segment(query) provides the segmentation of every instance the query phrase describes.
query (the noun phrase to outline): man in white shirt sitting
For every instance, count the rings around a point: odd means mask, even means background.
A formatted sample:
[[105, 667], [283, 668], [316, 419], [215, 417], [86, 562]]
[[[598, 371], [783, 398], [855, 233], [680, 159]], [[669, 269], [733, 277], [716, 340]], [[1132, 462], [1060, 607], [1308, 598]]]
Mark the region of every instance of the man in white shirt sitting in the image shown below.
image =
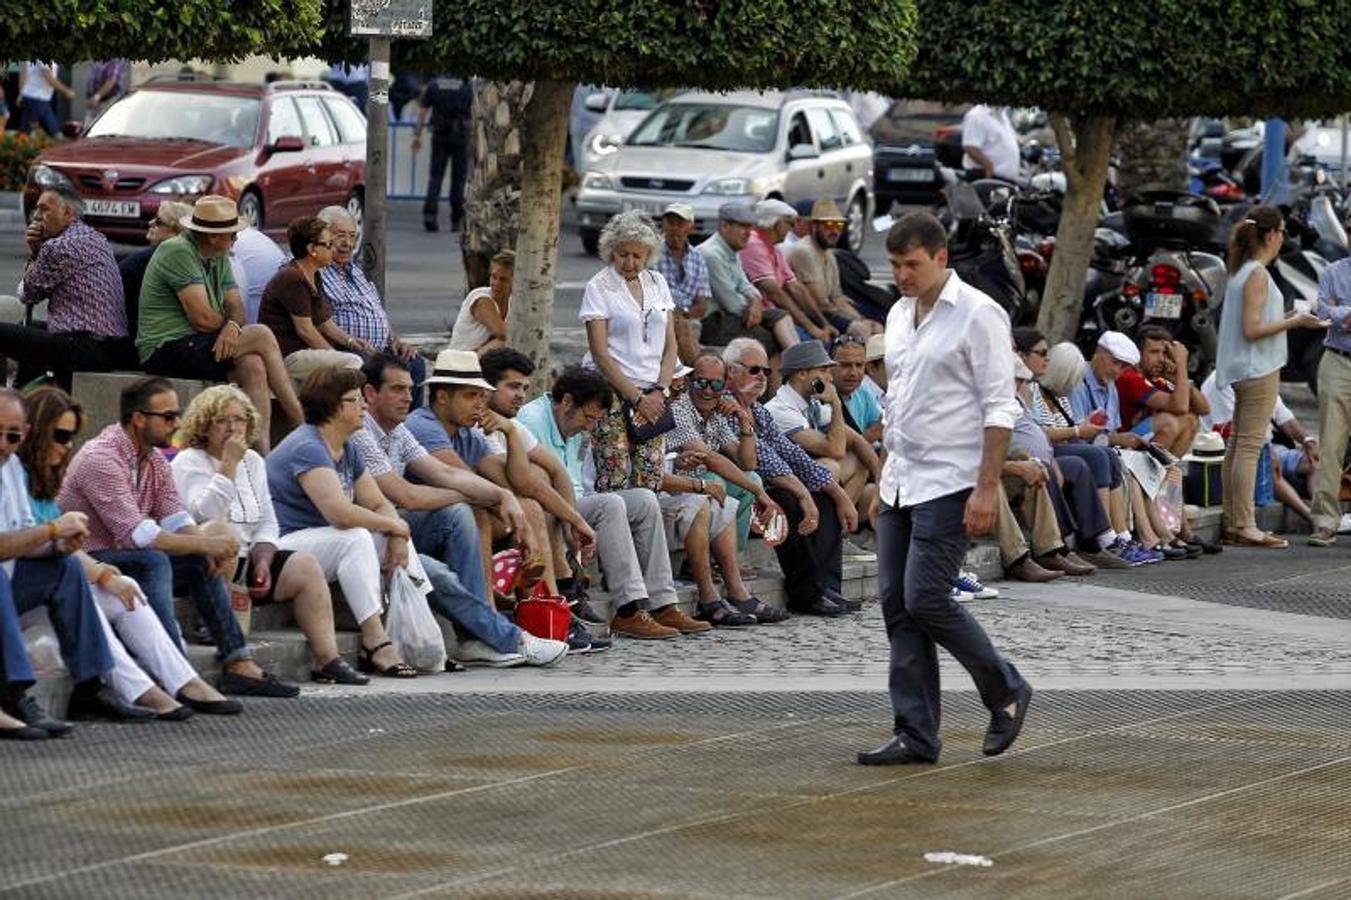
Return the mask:
[[881, 473], [881, 463], [870, 443], [846, 424], [846, 417], [838, 412], [843, 405], [833, 381], [833, 368], [837, 365], [818, 341], [806, 341], [784, 351], [781, 366], [784, 382], [765, 406], [782, 432], [833, 473], [861, 515], [873, 522], [876, 516], [877, 482]]
[[890, 263], [902, 295], [889, 312], [886, 330], [886, 361], [889, 378], [885, 410], [884, 442], [887, 452], [881, 484], [882, 511], [878, 518], [879, 585], [890, 648], [890, 691], [894, 714], [894, 737], [877, 749], [857, 754], [860, 765], [886, 765], [936, 762], [941, 749], [938, 715], [941, 705], [936, 646], [949, 651], [970, 673], [991, 718], [982, 749], [987, 756], [1004, 752], [1019, 734], [1033, 689], [995, 648], [979, 623], [950, 594], [973, 535], [989, 532], [995, 522], [1000, 475], [1013, 428], [1022, 412], [1015, 393], [1009, 317], [988, 296], [964, 284], [947, 266], [946, 232], [932, 214], [911, 212], [894, 225], [886, 239]]

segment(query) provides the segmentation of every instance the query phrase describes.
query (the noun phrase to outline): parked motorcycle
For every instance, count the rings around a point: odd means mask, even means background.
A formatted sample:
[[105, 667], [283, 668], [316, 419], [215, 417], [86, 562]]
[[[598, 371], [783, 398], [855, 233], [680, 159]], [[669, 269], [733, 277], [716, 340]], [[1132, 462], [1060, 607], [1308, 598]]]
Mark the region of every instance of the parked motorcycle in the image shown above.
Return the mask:
[[[1005, 309], [1014, 325], [1020, 324], [1028, 318], [1030, 309], [1023, 273], [1015, 247], [1012, 230], [1008, 217], [992, 215], [974, 184], [958, 181], [945, 189], [950, 220], [948, 247], [950, 265], [964, 281], [987, 294]], [[993, 197], [993, 206], [1008, 209], [1008, 198]], [[1011, 192], [1013, 187], [1001, 182], [1003, 190]]]

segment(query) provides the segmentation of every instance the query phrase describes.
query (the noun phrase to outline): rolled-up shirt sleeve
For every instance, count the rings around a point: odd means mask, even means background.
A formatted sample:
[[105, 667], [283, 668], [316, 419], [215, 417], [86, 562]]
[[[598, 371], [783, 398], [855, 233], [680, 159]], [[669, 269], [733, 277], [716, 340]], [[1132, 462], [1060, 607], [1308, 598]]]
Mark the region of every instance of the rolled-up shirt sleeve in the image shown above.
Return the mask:
[[1013, 429], [1022, 412], [1015, 395], [1013, 355], [1009, 322], [1006, 314], [998, 308], [987, 307], [977, 310], [971, 317], [967, 340], [967, 353], [981, 405], [983, 426]]
[[1350, 293], [1351, 273], [1343, 274], [1347, 272], [1345, 267], [1334, 264], [1323, 271], [1319, 278], [1317, 294], [1317, 306], [1316, 313], [1319, 318], [1332, 320], [1340, 328], [1348, 327], [1347, 317], [1351, 314], [1351, 304], [1343, 305], [1343, 300], [1351, 300], [1351, 296], [1338, 296]]

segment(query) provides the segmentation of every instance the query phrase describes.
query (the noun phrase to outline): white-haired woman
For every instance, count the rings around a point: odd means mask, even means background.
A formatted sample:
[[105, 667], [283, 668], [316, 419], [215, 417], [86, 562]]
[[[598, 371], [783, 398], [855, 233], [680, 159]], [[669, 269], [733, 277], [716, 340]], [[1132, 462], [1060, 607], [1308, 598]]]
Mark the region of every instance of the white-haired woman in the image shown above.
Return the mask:
[[[599, 240], [600, 256], [609, 263], [586, 284], [579, 316], [585, 324], [589, 350], [582, 363], [601, 372], [617, 396], [609, 414], [594, 430], [595, 490], [601, 492], [640, 487], [660, 492], [664, 471], [664, 434], [654, 434], [668, 417], [668, 394], [677, 361], [677, 345], [672, 314], [676, 306], [663, 275], [647, 267], [660, 246], [658, 236], [641, 213], [634, 211], [616, 214], [602, 230]], [[645, 429], [642, 440], [635, 440], [630, 428]]]

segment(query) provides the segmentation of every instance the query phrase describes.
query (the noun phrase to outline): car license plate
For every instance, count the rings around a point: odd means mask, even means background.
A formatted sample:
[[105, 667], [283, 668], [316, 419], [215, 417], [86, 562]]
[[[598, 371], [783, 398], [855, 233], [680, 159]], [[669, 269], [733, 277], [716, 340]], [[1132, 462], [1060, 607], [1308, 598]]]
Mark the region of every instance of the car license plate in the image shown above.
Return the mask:
[[95, 216], [122, 218], [139, 218], [141, 213], [139, 201], [122, 201], [90, 199], [83, 202], [85, 214]]
[[1154, 293], [1147, 294], [1145, 318], [1164, 319], [1180, 319], [1182, 312], [1182, 295], [1178, 294]]
[[887, 180], [894, 182], [922, 182], [927, 183], [933, 181], [934, 173], [932, 169], [896, 168], [887, 171]]
[[649, 201], [623, 200], [621, 204], [623, 211], [638, 211], [655, 217], [661, 215], [662, 211], [665, 207], [665, 203]]

